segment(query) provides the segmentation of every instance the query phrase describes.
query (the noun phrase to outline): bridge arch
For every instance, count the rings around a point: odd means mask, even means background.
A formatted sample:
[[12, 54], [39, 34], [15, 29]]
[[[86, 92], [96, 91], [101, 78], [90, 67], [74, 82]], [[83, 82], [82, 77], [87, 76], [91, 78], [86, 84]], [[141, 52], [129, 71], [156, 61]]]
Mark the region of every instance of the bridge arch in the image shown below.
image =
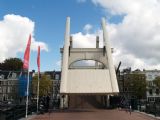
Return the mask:
[[72, 61], [69, 65], [69, 69], [88, 69], [86, 68], [91, 69], [104, 69], [106, 67], [104, 63], [100, 61], [92, 59], [77, 59], [79, 60]]

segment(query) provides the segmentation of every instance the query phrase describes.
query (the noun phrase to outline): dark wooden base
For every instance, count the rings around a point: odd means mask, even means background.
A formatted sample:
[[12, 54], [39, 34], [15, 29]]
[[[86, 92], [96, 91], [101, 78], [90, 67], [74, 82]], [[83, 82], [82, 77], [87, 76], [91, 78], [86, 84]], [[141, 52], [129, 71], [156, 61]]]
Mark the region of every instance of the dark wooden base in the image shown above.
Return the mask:
[[105, 108], [106, 104], [106, 96], [100, 95], [69, 95], [69, 102], [68, 100], [69, 108], [73, 109], [72, 108], [76, 109], [75, 108], [79, 109], [78, 108], [82, 109], [81, 108], [87, 109], [92, 108], [90, 109], [97, 108]]

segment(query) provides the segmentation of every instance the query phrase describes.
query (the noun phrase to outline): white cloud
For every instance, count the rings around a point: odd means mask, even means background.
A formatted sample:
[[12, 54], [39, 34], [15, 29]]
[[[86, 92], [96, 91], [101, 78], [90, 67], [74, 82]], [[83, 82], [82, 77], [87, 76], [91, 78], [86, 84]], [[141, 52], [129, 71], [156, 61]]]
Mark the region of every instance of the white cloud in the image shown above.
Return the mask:
[[32, 40], [31, 49], [33, 50], [37, 50], [37, 46], [40, 45], [42, 50], [48, 51], [48, 49], [47, 45], [43, 42], [36, 41], [34, 37], [34, 22], [31, 20], [29, 18], [20, 16], [20, 15], [9, 14], [4, 16], [3, 20], [0, 21], [0, 56], [0, 61], [2, 61], [7, 58], [10, 57], [16, 57], [17, 53], [22, 52], [24, 52], [26, 45], [28, 40], [29, 34], [32, 34]]
[[85, 0], [77, 0], [78, 3], [85, 3], [87, 1]]
[[61, 65], [61, 60], [60, 60], [56, 62], [56, 64], [59, 68]]
[[92, 25], [88, 24], [86, 24], [83, 29], [86, 33], [89, 33], [90, 31], [93, 27]]
[[84, 34], [80, 32], [78, 33], [72, 34], [73, 38], [73, 47], [78, 48], [94, 48], [96, 45], [96, 41], [95, 40], [96, 36], [93, 34]]
[[[114, 56], [115, 65], [117, 65], [119, 61], [122, 61], [122, 67], [130, 67], [130, 66], [134, 69], [138, 68], [143, 69], [143, 68], [148, 69], [160, 69], [160, 53], [159, 55], [160, 47], [160, 14], [159, 15], [160, 7], [160, 1], [158, 0], [92, 0], [93, 3], [102, 7], [103, 7], [106, 12], [107, 17], [109, 12], [110, 16], [110, 17], [118, 15], [122, 15], [125, 17], [123, 17], [121, 22], [117, 24], [111, 23], [107, 23], [107, 28], [112, 47], [114, 47], [115, 51], [116, 51], [113, 56]], [[94, 34], [90, 34], [84, 35], [80, 33], [75, 33], [75, 38], [77, 35], [77, 41], [79, 45], [88, 46], [86, 45], [92, 46], [96, 44], [92, 42]], [[102, 32], [100, 29], [98, 32], [101, 37], [102, 37]], [[90, 38], [86, 36], [88, 36], [93, 36]], [[94, 40], [95, 42], [95, 37]]]

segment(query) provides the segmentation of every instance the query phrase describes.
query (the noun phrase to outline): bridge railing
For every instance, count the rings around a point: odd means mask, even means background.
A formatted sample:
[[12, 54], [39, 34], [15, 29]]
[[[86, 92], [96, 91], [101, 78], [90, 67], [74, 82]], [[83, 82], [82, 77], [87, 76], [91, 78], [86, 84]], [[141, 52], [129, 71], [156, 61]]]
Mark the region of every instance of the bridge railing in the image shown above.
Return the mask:
[[[0, 110], [0, 120], [17, 120], [21, 118], [25, 117], [25, 105], [18, 105], [14, 106], [11, 106], [13, 107], [7, 106], [6, 105], [6, 109]], [[36, 106], [34, 105], [29, 105], [28, 108], [28, 115], [34, 113], [32, 112], [36, 112]]]

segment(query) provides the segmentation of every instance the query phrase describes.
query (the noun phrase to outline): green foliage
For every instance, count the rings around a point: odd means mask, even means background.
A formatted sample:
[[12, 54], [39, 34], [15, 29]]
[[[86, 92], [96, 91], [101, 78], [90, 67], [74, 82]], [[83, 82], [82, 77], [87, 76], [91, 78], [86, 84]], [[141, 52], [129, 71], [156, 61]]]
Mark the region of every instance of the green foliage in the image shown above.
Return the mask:
[[23, 63], [21, 59], [17, 58], [8, 58], [10, 59], [6, 59], [3, 63], [0, 63], [0, 68], [1, 70], [14, 71], [20, 71], [22, 69]]
[[159, 89], [160, 87], [160, 76], [159, 76], [154, 79], [156, 80], [153, 80], [153, 82]]
[[146, 78], [144, 74], [132, 73], [134, 74], [129, 74], [128, 79], [129, 77], [128, 83], [127, 83], [132, 92], [133, 95], [139, 99], [144, 98], [146, 93], [146, 84], [147, 86], [146, 82]]
[[[39, 96], [43, 96], [49, 94], [51, 92], [52, 88], [52, 82], [50, 78], [46, 75], [41, 75], [41, 77], [39, 83]], [[33, 78], [32, 83], [32, 91], [34, 95], [37, 95], [37, 89], [38, 77], [36, 74]]]

